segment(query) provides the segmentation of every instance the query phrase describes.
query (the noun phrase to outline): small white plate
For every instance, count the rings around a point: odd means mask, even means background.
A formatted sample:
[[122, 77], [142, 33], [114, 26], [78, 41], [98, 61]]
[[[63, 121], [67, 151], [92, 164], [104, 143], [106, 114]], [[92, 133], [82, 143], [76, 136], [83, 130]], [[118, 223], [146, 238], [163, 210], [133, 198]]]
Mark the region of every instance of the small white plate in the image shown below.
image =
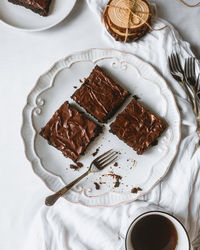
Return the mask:
[[[92, 153], [98, 148], [100, 149], [98, 155], [112, 148], [121, 152], [117, 167], [111, 165], [100, 172], [89, 176], [83, 180], [67, 193], [64, 197], [72, 202], [78, 202], [90, 206], [113, 206], [136, 199], [145, 194], [165, 176], [176, 154], [180, 138], [180, 115], [175, 102], [174, 97], [163, 78], [154, 70], [154, 68], [134, 55], [115, 50], [97, 49], [92, 49], [85, 51], [76, 53], [65, 58], [59, 61], [47, 72], [40, 77], [35, 87], [28, 97], [28, 101], [23, 113], [23, 121], [22, 134], [25, 144], [25, 148], [27, 157], [31, 162], [34, 170], [43, 180], [51, 190], [56, 191], [77, 177], [86, 170], [93, 159]], [[168, 123], [168, 127], [160, 138], [157, 146], [153, 147], [142, 155], [138, 155], [128, 146], [115, 136], [109, 132], [109, 124], [115, 119], [116, 115], [105, 125], [103, 133], [98, 136], [90, 145], [85, 154], [79, 159], [85, 166], [78, 171], [75, 171], [68, 166], [73, 162], [68, 158], [65, 158], [58, 150], [51, 146], [39, 134], [39, 132], [63, 102], [67, 100], [71, 103], [74, 101], [70, 98], [75, 91], [74, 86], [78, 87], [82, 86], [79, 80], [89, 75], [96, 63], [101, 66], [126, 89], [133, 95], [139, 96], [142, 103], [155, 113], [162, 117]], [[119, 187], [114, 188], [115, 181], [107, 174], [111, 171], [123, 177]], [[100, 190], [96, 190], [94, 182], [99, 183], [101, 181], [107, 183], [101, 185]], [[140, 187], [142, 190], [137, 193], [131, 193], [132, 187]], [[131, 97], [130, 97], [119, 111], [120, 112], [127, 104]]]
[[51, 28], [52, 27], [59, 23], [66, 18], [71, 11], [75, 4], [76, 0], [69, 0], [65, 1], [61, 0], [52, 0], [50, 7], [49, 15], [46, 17], [41, 16], [24, 7], [10, 3], [8, 0], [0, 0], [0, 21], [5, 24], [13, 28], [14, 28], [25, 31], [39, 31]]

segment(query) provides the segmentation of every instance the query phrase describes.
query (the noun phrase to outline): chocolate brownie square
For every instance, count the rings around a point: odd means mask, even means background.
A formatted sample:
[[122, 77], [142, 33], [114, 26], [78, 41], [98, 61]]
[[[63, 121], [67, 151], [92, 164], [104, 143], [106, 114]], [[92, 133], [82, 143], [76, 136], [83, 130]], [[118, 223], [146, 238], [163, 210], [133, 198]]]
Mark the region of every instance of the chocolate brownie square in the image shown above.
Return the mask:
[[95, 138], [101, 131], [101, 127], [88, 118], [84, 113], [80, 112], [77, 108], [70, 104], [66, 101], [54, 114], [47, 124], [41, 130], [39, 134], [47, 140], [49, 144], [53, 146], [62, 152], [64, 156], [71, 158], [75, 163], [81, 155], [83, 155], [87, 147]]
[[167, 127], [166, 123], [158, 117], [147, 110], [136, 100], [132, 100], [123, 111], [119, 114], [114, 122], [110, 126], [110, 132], [112, 133], [131, 147], [140, 155], [142, 154], [155, 143], [157, 139]]
[[49, 11], [49, 7], [51, 3], [52, 0], [7, 0], [10, 2], [14, 4], [19, 5], [31, 10], [36, 13], [42, 16], [47, 16]]
[[79, 89], [78, 88], [72, 96], [72, 99], [75, 101], [100, 122], [105, 122], [112, 117], [128, 96], [129, 92], [125, 90], [109, 77], [103, 71], [99, 66], [95, 66], [92, 72]]

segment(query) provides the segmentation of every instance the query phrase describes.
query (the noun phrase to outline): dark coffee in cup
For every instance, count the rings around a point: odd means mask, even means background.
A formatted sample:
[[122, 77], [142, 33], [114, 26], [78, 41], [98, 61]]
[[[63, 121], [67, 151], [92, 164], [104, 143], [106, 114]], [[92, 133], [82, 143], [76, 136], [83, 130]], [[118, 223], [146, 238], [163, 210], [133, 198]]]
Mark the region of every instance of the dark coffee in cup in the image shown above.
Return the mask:
[[175, 227], [171, 221], [165, 217], [161, 215], [155, 214], [151, 214], [142, 218], [136, 223], [132, 229], [131, 234], [131, 240], [132, 246], [134, 250], [175, 250], [178, 240], [178, 235]]

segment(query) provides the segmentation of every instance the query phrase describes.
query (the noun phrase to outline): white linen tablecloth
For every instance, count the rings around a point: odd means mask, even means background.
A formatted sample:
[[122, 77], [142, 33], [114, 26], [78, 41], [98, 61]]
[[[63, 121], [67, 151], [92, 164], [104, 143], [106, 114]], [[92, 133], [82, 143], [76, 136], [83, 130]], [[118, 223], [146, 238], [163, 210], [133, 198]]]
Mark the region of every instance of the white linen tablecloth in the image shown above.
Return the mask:
[[[139, 42], [127, 45], [116, 42], [107, 34], [100, 22], [101, 7], [108, 1], [88, 0], [89, 7], [95, 14], [90, 11], [84, 1], [79, 1], [71, 15], [63, 22], [51, 30], [38, 33], [23, 33], [8, 29], [0, 24], [0, 92], [1, 122], [0, 137], [3, 141], [0, 145], [1, 159], [0, 178], [1, 201], [0, 212], [1, 219], [0, 228], [0, 249], [5, 250], [21, 249], [28, 250], [107, 250], [124, 249], [124, 236], [129, 225], [135, 216], [144, 211], [155, 209], [159, 209], [167, 211], [179, 218], [187, 228], [194, 247], [200, 249], [199, 235], [200, 225], [200, 201], [199, 197], [200, 185], [200, 157], [199, 150], [193, 154], [197, 137], [195, 131], [195, 119], [182, 87], [170, 76], [167, 64], [167, 55], [176, 50], [181, 54], [183, 58], [193, 54], [188, 43], [182, 41], [172, 26], [168, 29], [158, 32], [153, 31], [148, 34]], [[20, 139], [21, 113], [26, 101], [26, 97], [35, 83], [37, 78], [57, 60], [76, 50], [91, 48], [91, 47], [108, 48], [114, 48], [133, 53], [153, 65], [166, 80], [174, 93], [181, 112], [182, 122], [182, 138], [178, 154], [167, 175], [150, 193], [138, 201], [114, 208], [91, 208], [69, 203], [63, 199], [59, 200], [55, 206], [47, 207], [43, 206], [45, 197], [50, 193], [40, 179], [34, 175], [29, 163], [25, 158], [22, 140]], [[193, 9], [189, 12], [185, 6], [176, 4], [186, 13], [196, 13], [194, 25], [199, 19], [199, 8]], [[156, 27], [162, 26], [166, 22], [156, 17], [153, 22]], [[157, 0], [159, 10], [165, 3]], [[199, 29], [193, 37], [200, 34]], [[181, 11], [179, 15], [183, 18]], [[186, 37], [191, 33], [187, 32]]]

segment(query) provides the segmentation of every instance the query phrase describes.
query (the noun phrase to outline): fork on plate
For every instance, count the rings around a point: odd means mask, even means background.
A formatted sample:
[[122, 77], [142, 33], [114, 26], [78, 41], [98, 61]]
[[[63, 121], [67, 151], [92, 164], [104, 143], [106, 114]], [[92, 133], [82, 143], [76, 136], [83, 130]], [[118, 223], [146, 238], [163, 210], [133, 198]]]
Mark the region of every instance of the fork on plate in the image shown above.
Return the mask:
[[51, 206], [55, 204], [56, 201], [68, 191], [76, 184], [85, 177], [91, 173], [95, 173], [100, 171], [102, 170], [116, 160], [118, 156], [118, 152], [115, 151], [111, 149], [111, 150], [108, 151], [99, 156], [92, 161], [87, 171], [76, 179], [64, 187], [54, 194], [47, 197], [45, 201], [45, 203], [47, 206]]

